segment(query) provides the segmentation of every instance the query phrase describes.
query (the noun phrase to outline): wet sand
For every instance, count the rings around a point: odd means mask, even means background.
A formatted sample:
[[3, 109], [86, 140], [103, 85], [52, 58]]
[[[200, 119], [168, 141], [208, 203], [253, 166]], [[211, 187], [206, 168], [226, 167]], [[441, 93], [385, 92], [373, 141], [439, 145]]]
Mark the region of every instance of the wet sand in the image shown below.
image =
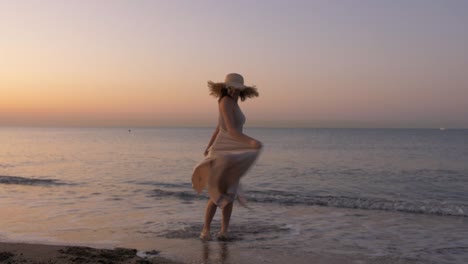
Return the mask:
[[0, 243], [0, 263], [5, 264], [53, 264], [86, 263], [98, 263], [109, 264], [113, 263], [152, 264], [175, 264], [180, 262], [172, 261], [158, 256], [159, 252], [155, 250], [145, 253], [150, 257], [144, 258], [137, 256], [137, 250], [125, 248], [107, 249], [100, 249], [87, 247], [67, 246], [61, 246], [34, 244], [6, 243]]
[[[368, 257], [361, 255], [354, 255], [316, 254], [304, 256], [279, 254], [269, 250], [246, 250], [242, 253], [235, 250], [231, 252], [228, 248], [229, 243], [210, 242], [208, 243], [200, 243], [202, 250], [198, 247], [186, 248], [185, 256], [176, 261], [159, 256], [159, 251], [155, 250], [144, 252], [147, 257], [141, 257], [137, 255], [137, 250], [126, 248], [104, 249], [76, 246], [63, 246], [38, 244], [4, 243], [0, 242], [0, 264], [72, 264], [89, 263], [112, 264], [171, 264], [194, 263], [210, 263], [214, 264], [235, 263], [266, 263], [324, 264], [426, 264], [426, 262], [417, 260], [381, 257]], [[201, 258], [198, 254], [203, 254]]]

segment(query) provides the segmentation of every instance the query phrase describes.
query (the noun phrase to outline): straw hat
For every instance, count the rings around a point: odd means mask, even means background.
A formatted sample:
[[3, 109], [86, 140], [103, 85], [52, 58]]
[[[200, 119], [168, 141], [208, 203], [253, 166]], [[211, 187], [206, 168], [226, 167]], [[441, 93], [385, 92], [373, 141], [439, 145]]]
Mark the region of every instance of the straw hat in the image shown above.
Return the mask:
[[246, 86], [244, 83], [244, 79], [242, 75], [235, 73], [231, 73], [226, 75], [224, 82], [216, 83], [209, 81], [208, 86], [210, 91], [210, 95], [212, 95], [216, 97], [220, 97], [222, 88], [231, 88], [240, 90], [240, 96], [246, 98], [250, 98], [259, 96], [256, 86]]

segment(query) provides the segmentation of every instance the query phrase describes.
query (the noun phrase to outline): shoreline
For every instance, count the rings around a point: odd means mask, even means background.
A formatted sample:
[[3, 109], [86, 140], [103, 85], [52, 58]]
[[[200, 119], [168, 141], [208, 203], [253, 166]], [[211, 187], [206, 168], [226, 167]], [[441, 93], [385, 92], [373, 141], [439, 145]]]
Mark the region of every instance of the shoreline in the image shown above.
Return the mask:
[[145, 252], [146, 257], [141, 257], [137, 255], [137, 249], [123, 248], [104, 249], [81, 246], [74, 246], [54, 245], [38, 244], [18, 243], [0, 242], [0, 263], [11, 264], [48, 264], [93, 263], [117, 263], [128, 264], [133, 263], [146, 264], [181, 264], [178, 262], [159, 256], [160, 251], [154, 250]]

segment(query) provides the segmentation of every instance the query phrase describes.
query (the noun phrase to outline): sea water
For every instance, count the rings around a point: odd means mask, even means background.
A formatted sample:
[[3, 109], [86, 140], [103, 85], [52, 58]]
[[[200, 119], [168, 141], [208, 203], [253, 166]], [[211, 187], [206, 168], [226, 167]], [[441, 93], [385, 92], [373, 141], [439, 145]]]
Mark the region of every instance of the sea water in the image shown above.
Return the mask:
[[[203, 152], [212, 133], [213, 128], [41, 128], [1, 127], [0, 132], [0, 241], [10, 241], [84, 245], [103, 247], [129, 246], [144, 250], [153, 248], [162, 250], [167, 257], [192, 263], [201, 263], [207, 260], [229, 263], [282, 263], [286, 259], [293, 259], [292, 263], [308, 263], [307, 256], [317, 255], [360, 256], [424, 263], [468, 263], [468, 130], [408, 129], [310, 129], [288, 128], [246, 128], [244, 132], [263, 142], [264, 148], [257, 163], [241, 181], [250, 207], [245, 208], [235, 205], [231, 223], [231, 241], [202, 243], [197, 239], [202, 226], [207, 194], [198, 195], [191, 187], [191, 171], [203, 157]], [[213, 233], [219, 229], [219, 211], [213, 222]], [[220, 254], [209, 257], [210, 248]]]

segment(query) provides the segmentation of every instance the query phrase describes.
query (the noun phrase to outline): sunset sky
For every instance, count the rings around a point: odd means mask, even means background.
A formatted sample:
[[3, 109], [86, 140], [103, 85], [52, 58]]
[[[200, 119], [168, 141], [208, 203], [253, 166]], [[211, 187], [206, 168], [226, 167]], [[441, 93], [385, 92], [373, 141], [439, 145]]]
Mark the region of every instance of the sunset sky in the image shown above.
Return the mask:
[[147, 0], [75, 0], [0, 0], [0, 125], [7, 126], [211, 126], [217, 123], [217, 101], [208, 95], [207, 80], [222, 81], [227, 73], [236, 72], [243, 74], [247, 84], [258, 86], [261, 97], [241, 104], [249, 126], [370, 127], [446, 127], [468, 128], [468, 0], [423, 0], [311, 1], [241, 0], [235, 1]]

